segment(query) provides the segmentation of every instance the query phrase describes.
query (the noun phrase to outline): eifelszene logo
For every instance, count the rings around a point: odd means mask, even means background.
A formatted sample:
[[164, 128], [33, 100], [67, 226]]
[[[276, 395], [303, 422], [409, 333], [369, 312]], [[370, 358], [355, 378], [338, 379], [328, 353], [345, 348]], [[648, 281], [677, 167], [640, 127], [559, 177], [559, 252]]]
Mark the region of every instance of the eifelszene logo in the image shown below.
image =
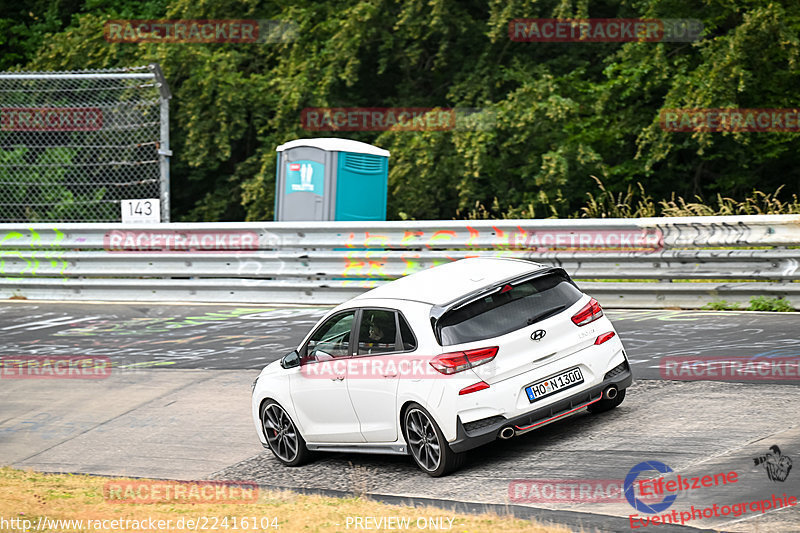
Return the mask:
[[665, 464], [658, 461], [645, 461], [636, 465], [630, 470], [625, 479], [623, 487], [625, 496], [629, 503], [638, 511], [653, 514], [657, 514], [665, 510], [671, 506], [677, 498], [677, 494], [667, 494], [660, 502], [652, 503], [647, 503], [636, 497], [634, 490], [634, 486], [640, 473], [653, 470], [662, 474], [673, 472], [671, 468]]
[[766, 454], [753, 459], [755, 466], [763, 465], [767, 473], [768, 478], [772, 481], [784, 482], [787, 478], [792, 468], [792, 462], [791, 458], [781, 453], [780, 449], [777, 445], [773, 445]]

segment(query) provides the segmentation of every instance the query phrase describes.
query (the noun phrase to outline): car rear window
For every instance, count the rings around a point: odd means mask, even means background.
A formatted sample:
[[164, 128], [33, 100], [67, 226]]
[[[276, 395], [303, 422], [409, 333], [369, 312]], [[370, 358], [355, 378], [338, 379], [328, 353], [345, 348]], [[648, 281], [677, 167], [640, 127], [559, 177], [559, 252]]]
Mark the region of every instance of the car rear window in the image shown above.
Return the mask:
[[438, 335], [443, 346], [451, 345], [487, 339], [503, 335], [522, 328], [565, 310], [581, 298], [582, 293], [564, 273], [555, 272], [531, 279], [512, 286], [508, 285], [491, 294], [487, 295], [445, 314], [437, 323]]

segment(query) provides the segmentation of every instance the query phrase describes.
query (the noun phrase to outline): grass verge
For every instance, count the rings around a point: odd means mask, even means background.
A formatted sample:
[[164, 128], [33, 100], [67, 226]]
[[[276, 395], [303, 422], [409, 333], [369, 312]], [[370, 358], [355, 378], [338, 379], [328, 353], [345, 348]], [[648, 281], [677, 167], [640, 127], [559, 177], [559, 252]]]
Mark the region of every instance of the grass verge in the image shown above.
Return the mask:
[[736, 310], [759, 311], [782, 312], [793, 312], [796, 310], [787, 299], [781, 298], [762, 296], [759, 296], [750, 298], [750, 305], [746, 308], [742, 308], [740, 304], [735, 302], [729, 302], [725, 300], [714, 301], [705, 305], [700, 309], [709, 310]]
[[[138, 504], [107, 500], [106, 484], [127, 482], [140, 486], [148, 480], [80, 475], [46, 474], [0, 466], [0, 531], [25, 531], [25, 519], [31, 524], [30, 531], [44, 532], [181, 531], [288, 531], [330, 532], [361, 529], [380, 530], [431, 530], [430, 524], [438, 524], [453, 532], [495, 532], [567, 533], [571, 530], [565, 527], [544, 525], [511, 517], [492, 514], [473, 515], [456, 513], [433, 507], [396, 506], [375, 502], [362, 497], [340, 498], [298, 494], [286, 491], [259, 491], [253, 503], [160, 503]], [[400, 522], [379, 522], [390, 517], [396, 517]], [[397, 527], [405, 518], [409, 527]], [[71, 524], [53, 522], [59, 520], [73, 520]], [[357, 527], [359, 518], [363, 527]], [[195, 527], [189, 527], [191, 519]], [[39, 526], [41, 519], [45, 527]]]

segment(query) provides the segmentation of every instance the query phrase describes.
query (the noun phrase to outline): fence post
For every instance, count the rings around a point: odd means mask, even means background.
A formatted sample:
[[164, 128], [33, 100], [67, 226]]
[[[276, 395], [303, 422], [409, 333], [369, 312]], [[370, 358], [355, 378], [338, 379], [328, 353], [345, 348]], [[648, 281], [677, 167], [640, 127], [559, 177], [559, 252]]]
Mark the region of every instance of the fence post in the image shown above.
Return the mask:
[[149, 66], [156, 78], [160, 96], [160, 142], [158, 151], [159, 157], [160, 177], [161, 175], [160, 188], [161, 222], [166, 223], [170, 222], [170, 174], [169, 163], [172, 152], [170, 148], [169, 131], [169, 102], [171, 95], [168, 85], [159, 64], [155, 63]]

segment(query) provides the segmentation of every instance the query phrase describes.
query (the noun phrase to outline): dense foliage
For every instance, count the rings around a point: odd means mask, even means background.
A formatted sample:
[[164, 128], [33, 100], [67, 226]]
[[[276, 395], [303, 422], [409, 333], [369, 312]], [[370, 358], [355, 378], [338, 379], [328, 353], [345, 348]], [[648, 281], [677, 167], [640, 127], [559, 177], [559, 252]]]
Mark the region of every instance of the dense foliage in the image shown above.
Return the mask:
[[[663, 132], [658, 111], [667, 108], [787, 108], [800, 105], [800, 3], [788, 0], [631, 0], [615, 1], [427, 0], [349, 2], [344, 0], [276, 2], [249, 0], [39, 0], [0, 7], [1, 69], [66, 70], [161, 63], [174, 95], [171, 105], [173, 220], [259, 220], [272, 218], [276, 145], [296, 138], [333, 135], [302, 130], [299, 118], [303, 108], [334, 106], [472, 107], [489, 109], [495, 117], [492, 127], [476, 131], [385, 132], [339, 133], [391, 150], [389, 216], [433, 219], [466, 216], [480, 204], [490, 216], [576, 216], [587, 203], [587, 193], [601, 194], [595, 175], [610, 192], [621, 193], [641, 182], [653, 198], [669, 200], [671, 196], [744, 199], [755, 188], [772, 192], [782, 185], [786, 199], [800, 190], [800, 134], [791, 132]], [[693, 43], [535, 43], [510, 41], [507, 26], [511, 19], [539, 17], [697, 18], [704, 23], [703, 39]], [[162, 44], [106, 42], [102, 33], [105, 20], [122, 19], [279, 19], [297, 24], [297, 38], [290, 42], [247, 44]]]

